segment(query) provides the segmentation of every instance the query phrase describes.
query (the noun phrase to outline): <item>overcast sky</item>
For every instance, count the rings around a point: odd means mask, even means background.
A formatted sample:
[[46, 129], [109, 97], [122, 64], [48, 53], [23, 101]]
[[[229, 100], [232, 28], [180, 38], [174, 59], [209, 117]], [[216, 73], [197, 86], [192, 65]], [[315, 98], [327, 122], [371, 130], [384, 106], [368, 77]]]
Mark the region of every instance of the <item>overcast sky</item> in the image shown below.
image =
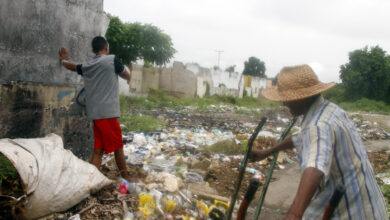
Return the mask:
[[104, 10], [126, 22], [134, 22], [149, 23], [157, 26], [170, 36], [177, 51], [173, 60], [188, 62], [195, 62], [205, 67], [212, 67], [218, 63], [218, 55], [217, 50], [222, 50], [220, 61], [220, 67], [224, 69], [230, 65], [237, 65], [236, 71], [242, 72], [244, 61], [251, 56], [255, 56], [265, 62], [267, 76], [274, 77], [283, 66], [307, 63], [315, 70], [321, 81], [326, 82], [334, 81], [339, 83], [339, 66], [348, 62], [348, 53], [356, 49], [360, 49], [367, 45], [372, 46], [379, 45], [386, 51], [390, 51], [390, 1], [386, 0], [240, 0], [136, 0], [104, 0]]

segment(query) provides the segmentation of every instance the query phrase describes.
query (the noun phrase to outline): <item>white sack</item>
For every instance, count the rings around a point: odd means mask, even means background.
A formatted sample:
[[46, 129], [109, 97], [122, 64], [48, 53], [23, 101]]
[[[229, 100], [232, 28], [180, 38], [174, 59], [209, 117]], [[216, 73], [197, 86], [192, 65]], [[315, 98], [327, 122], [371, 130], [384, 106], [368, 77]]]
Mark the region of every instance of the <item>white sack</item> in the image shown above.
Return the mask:
[[72, 207], [93, 193], [113, 182], [106, 177], [94, 166], [78, 158], [71, 152], [63, 148], [63, 143], [61, 137], [55, 134], [50, 134], [43, 138], [27, 139], [0, 139], [0, 151], [10, 160], [17, 170], [20, 176], [27, 198], [27, 203], [25, 213], [26, 219], [32, 219], [47, 215], [54, 212], [64, 211]]

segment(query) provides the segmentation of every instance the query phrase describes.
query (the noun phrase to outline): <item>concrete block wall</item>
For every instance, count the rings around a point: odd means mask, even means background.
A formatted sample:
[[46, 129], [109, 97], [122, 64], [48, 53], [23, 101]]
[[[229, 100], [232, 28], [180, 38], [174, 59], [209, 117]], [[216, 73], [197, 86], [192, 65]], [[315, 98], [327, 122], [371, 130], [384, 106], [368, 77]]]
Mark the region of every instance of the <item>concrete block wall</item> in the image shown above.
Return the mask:
[[185, 98], [194, 97], [196, 94], [196, 86], [197, 80], [195, 74], [191, 71], [186, 69], [183, 63], [179, 62], [174, 62], [172, 68], [167, 68], [160, 71], [159, 85], [159, 89], [163, 90], [165, 93], [181, 98]]
[[77, 93], [83, 86], [82, 78], [76, 74], [67, 70], [60, 65], [58, 58], [58, 51], [61, 46], [66, 46], [71, 60], [77, 63], [92, 58], [91, 45], [92, 38], [97, 35], [104, 35], [109, 21], [103, 10], [103, 0], [20, 0], [16, 1], [10, 0], [0, 0], [0, 107], [0, 138], [33, 137], [41, 137], [52, 132], [62, 135], [66, 148], [70, 149], [77, 155], [85, 159], [89, 157], [93, 144], [91, 122], [86, 119], [84, 109], [75, 103], [75, 97]]
[[148, 93], [149, 91], [149, 89], [159, 89], [160, 73], [157, 68], [143, 68], [142, 71], [142, 83], [141, 92], [144, 93]]

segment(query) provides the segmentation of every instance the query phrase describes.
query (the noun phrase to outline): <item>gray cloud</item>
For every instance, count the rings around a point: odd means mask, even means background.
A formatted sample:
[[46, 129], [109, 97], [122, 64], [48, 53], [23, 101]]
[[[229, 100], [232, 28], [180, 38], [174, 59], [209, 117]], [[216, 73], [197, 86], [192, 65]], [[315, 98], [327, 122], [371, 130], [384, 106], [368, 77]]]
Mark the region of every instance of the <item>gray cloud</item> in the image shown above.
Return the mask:
[[154, 0], [132, 1], [105, 0], [105, 10], [113, 15], [119, 16], [123, 21], [134, 22], [151, 23], [159, 27], [172, 37], [173, 42], [178, 52], [175, 56], [175, 60], [187, 62], [196, 62], [209, 68], [217, 63], [217, 55], [216, 50], [223, 50], [221, 57], [221, 67], [224, 68], [229, 65], [237, 65], [237, 70], [242, 71], [244, 61], [250, 56], [256, 56], [265, 62], [268, 76], [275, 76], [283, 66], [306, 63], [311, 64], [321, 80], [326, 82], [339, 80], [339, 66], [348, 61], [348, 53], [353, 50], [362, 48], [367, 45], [372, 46], [379, 45], [388, 52], [390, 48], [390, 29], [386, 27], [390, 19], [390, 14], [388, 10], [390, 2], [383, 0], [345, 0], [341, 1], [331, 0], [320, 0], [316, 1], [308, 0], [245, 0], [241, 1], [227, 0]]

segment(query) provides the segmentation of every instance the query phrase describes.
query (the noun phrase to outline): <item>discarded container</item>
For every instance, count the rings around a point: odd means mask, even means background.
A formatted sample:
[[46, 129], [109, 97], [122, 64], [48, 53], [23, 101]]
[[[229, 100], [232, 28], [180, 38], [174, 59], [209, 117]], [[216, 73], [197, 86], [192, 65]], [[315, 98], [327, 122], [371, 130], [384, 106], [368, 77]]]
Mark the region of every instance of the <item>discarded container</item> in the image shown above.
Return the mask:
[[134, 214], [133, 213], [128, 211], [125, 215], [124, 214], [123, 220], [133, 220], [134, 218]]
[[198, 183], [203, 183], [204, 181], [203, 176], [199, 174], [194, 172], [185, 172], [183, 173], [183, 177], [185, 181], [185, 182]]
[[119, 193], [124, 194], [130, 193], [131, 194], [139, 194], [141, 192], [141, 188], [137, 185], [137, 183], [128, 182], [128, 181], [122, 178], [119, 178], [117, 182], [119, 183], [119, 185], [118, 189]]
[[165, 211], [168, 213], [172, 213], [176, 208], [176, 202], [172, 200], [166, 200], [165, 205]]
[[133, 138], [133, 143], [137, 145], [141, 145], [146, 144], [146, 139], [144, 134], [142, 133], [137, 133], [139, 134], [135, 134]]
[[68, 218], [70, 219], [67, 220], [81, 220], [80, 215], [78, 214], [75, 215]]
[[127, 192], [127, 183], [128, 185], [127, 181], [125, 182], [120, 184], [118, 189], [119, 193], [124, 194], [128, 193]]
[[138, 207], [143, 217], [145, 218], [153, 214], [154, 210], [156, 209], [156, 205], [155, 204], [152, 196], [148, 194], [139, 194], [139, 207]]
[[253, 168], [247, 167], [246, 166], [246, 170], [245, 168], [246, 172], [252, 173], [251, 174], [255, 175], [259, 174], [260, 171], [257, 170]]

